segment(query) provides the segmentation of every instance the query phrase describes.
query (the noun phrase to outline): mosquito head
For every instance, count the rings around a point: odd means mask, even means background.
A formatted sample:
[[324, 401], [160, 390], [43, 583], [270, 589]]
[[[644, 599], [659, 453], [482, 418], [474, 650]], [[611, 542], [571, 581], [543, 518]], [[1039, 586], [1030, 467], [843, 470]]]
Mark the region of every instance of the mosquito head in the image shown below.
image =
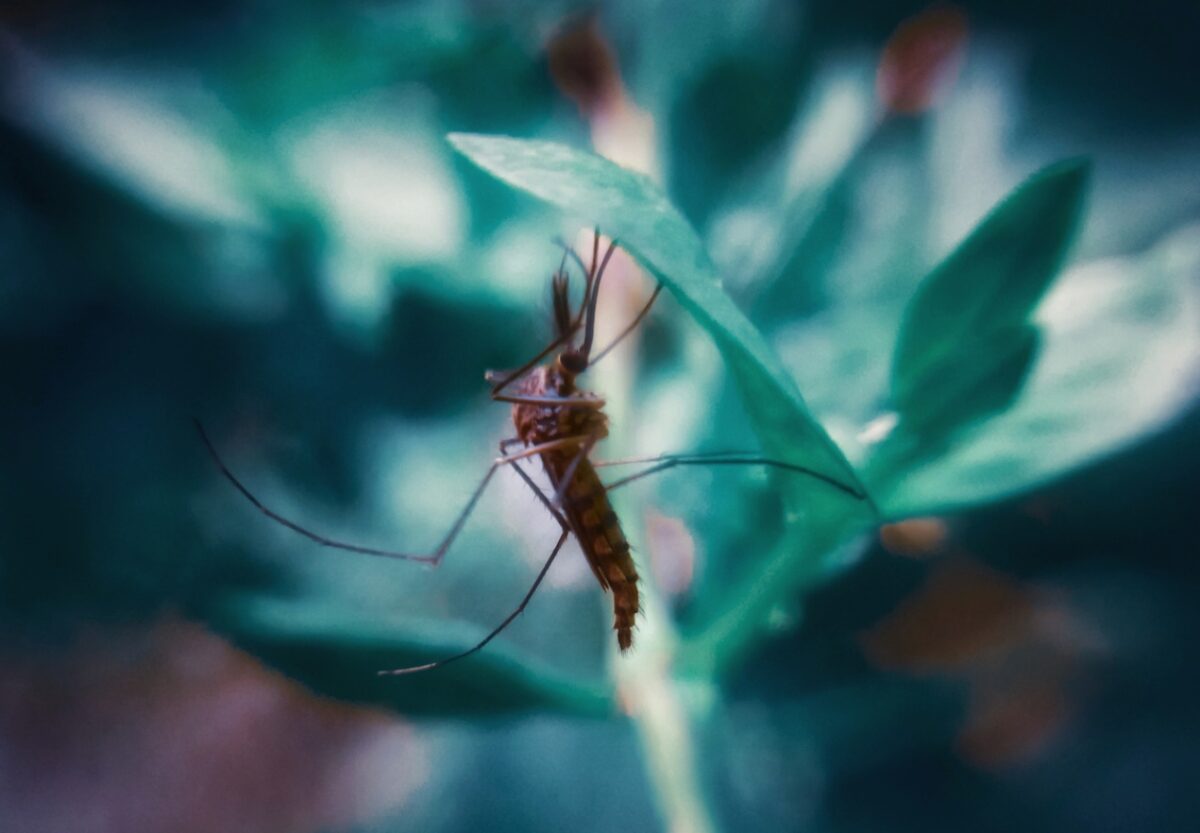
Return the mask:
[[558, 358], [558, 363], [562, 370], [571, 375], [577, 375], [582, 373], [588, 368], [588, 357], [581, 349], [574, 348], [563, 351]]

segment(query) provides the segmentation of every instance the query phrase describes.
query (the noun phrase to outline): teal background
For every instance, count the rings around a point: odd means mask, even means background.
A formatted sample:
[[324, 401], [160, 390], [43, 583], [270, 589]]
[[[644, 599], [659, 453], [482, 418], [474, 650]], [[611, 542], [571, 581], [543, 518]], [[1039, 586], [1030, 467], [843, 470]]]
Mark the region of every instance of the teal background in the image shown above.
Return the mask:
[[[1200, 114], [1194, 89], [1197, 12], [1190, 4], [963, 4], [968, 30], [961, 69], [927, 112], [888, 116], [874, 94], [876, 65], [889, 34], [921, 7], [869, 3], [605, 4], [598, 19], [628, 97], [655, 125], [658, 185], [630, 184], [608, 217], [589, 215], [610, 168], [534, 153], [526, 184], [501, 159], [494, 177], [446, 141], [447, 133], [500, 134], [588, 151], [594, 124], [554, 80], [546, 44], [585, 10], [565, 3], [249, 3], [161, 7], [138, 3], [10, 4], [0, 18], [0, 556], [0, 829], [182, 831], [629, 830], [1194, 829], [1196, 813], [1195, 534], [1200, 247]], [[879, 520], [807, 483], [749, 470], [680, 470], [632, 488], [617, 502], [653, 596], [634, 659], [614, 658], [608, 609], [575, 550], [568, 550], [525, 615], [481, 656], [432, 674], [380, 682], [371, 672], [468, 646], [514, 606], [554, 540], [554, 527], [516, 478], [500, 476], [439, 571], [322, 551], [261, 518], [220, 478], [191, 427], [201, 417], [232, 467], [278, 510], [353, 541], [418, 549], [437, 542], [509, 430], [507, 408], [488, 402], [483, 370], [519, 365], [547, 339], [556, 234], [574, 241], [593, 221], [617, 229], [652, 275], [612, 283], [615, 320], [663, 278], [672, 287], [635, 341], [590, 382], [610, 396], [615, 430], [602, 455], [763, 448], [816, 465], [828, 434], [879, 503]], [[939, 517], [946, 536], [911, 553], [874, 527], [911, 517]], [[680, 213], [661, 235], [629, 221], [662, 195]], [[754, 380], [778, 371], [806, 404], [784, 406]], [[655, 539], [656, 516], [675, 518], [687, 535]], [[555, 173], [574, 196], [531, 198]], [[665, 712], [635, 705], [661, 681]]]

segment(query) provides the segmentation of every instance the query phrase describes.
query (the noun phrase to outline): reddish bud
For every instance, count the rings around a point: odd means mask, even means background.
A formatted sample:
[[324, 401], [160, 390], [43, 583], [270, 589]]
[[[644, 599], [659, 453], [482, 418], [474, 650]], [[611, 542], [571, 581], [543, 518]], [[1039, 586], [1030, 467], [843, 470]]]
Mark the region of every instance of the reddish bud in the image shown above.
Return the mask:
[[963, 11], [954, 6], [937, 4], [902, 22], [885, 44], [877, 70], [876, 89], [880, 102], [888, 112], [914, 114], [928, 109], [941, 90], [947, 88], [957, 75], [967, 37], [967, 20]]

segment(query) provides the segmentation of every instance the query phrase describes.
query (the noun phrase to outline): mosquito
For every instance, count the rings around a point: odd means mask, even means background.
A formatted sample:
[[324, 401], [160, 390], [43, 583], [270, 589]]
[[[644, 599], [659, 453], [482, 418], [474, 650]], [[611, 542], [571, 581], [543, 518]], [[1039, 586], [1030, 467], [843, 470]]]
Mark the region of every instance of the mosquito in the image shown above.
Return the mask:
[[[500, 456], [495, 458], [440, 544], [432, 552], [420, 554], [363, 546], [329, 538], [277, 513], [262, 502], [228, 468], [200, 422], [194, 421], [199, 437], [221, 473], [245, 499], [267, 518], [324, 547], [366, 555], [419, 562], [435, 568], [442, 562], [497, 470], [510, 465], [559, 525], [560, 534], [542, 567], [515, 609], [472, 648], [433, 662], [376, 672], [384, 677], [432, 670], [477, 653], [509, 626], [527, 607], [569, 537], [573, 534], [601, 589], [613, 595], [615, 637], [622, 653], [632, 647], [635, 619], [639, 611], [638, 575], [629, 545], [608, 495], [614, 490], [648, 476], [679, 466], [698, 465], [764, 466], [811, 477], [860, 501], [867, 496], [830, 476], [801, 465], [752, 454], [673, 454], [599, 462], [589, 456], [609, 431], [604, 398], [577, 385], [577, 378], [609, 353], [645, 319], [664, 288], [660, 282], [636, 316], [607, 346], [593, 354], [597, 304], [603, 276], [619, 244], [613, 239], [600, 258], [600, 231], [594, 230], [590, 266], [564, 242], [562, 260], [550, 279], [555, 338], [530, 360], [512, 372], [485, 372], [492, 401], [509, 403], [516, 435], [499, 442]], [[569, 256], [584, 275], [583, 295], [576, 313], [571, 309]], [[605, 485], [598, 476], [597, 468], [641, 464], [647, 467]], [[554, 493], [548, 495], [520, 464], [539, 457]], [[540, 364], [556, 351], [553, 360]]]

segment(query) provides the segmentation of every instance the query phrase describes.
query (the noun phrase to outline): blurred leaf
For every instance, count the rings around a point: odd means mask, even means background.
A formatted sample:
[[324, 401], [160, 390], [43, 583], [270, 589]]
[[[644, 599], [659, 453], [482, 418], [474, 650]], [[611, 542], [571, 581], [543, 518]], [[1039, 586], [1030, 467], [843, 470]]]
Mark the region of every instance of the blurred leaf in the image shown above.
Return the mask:
[[846, 238], [852, 209], [851, 183], [855, 172], [853, 164], [847, 164], [833, 181], [820, 191], [804, 193], [780, 212], [786, 218], [782, 230], [784, 240], [775, 259], [766, 269], [765, 287], [755, 300], [752, 312], [755, 322], [768, 331], [795, 318], [815, 306], [822, 290], [822, 284]]
[[[808, 409], [796, 387], [762, 337], [725, 292], [696, 233], [651, 180], [594, 155], [552, 143], [491, 136], [451, 134], [450, 142], [472, 161], [504, 181], [593, 222], [615, 238], [673, 292], [678, 301], [713, 338], [738, 385], [744, 404], [767, 454], [814, 468], [865, 494], [854, 470]], [[745, 557], [744, 580], [729, 588], [698, 636], [689, 661], [699, 666], [718, 666], [732, 659], [764, 625], [773, 609], [791, 598], [799, 587], [824, 568], [822, 556], [870, 520], [866, 504], [807, 478], [783, 477], [778, 480], [791, 521], [784, 543], [774, 551]]]
[[[853, 201], [852, 184], [870, 137], [875, 135], [868, 81], [860, 67], [837, 66], [819, 70], [809, 85], [804, 102], [775, 153], [764, 153], [755, 166], [736, 181], [722, 185], [724, 201], [705, 227], [705, 241], [735, 297], [746, 288], [756, 295], [750, 318], [766, 331], [811, 307], [845, 235]], [[777, 295], [783, 303], [776, 305], [771, 300]]]
[[1140, 258], [1099, 261], [1067, 271], [1039, 308], [1034, 320], [1043, 332], [1043, 349], [1030, 377], [1012, 407], [960, 436], [938, 455], [899, 465], [896, 450], [911, 439], [900, 429], [887, 439], [868, 469], [868, 478], [888, 515], [901, 516], [936, 513], [994, 500], [1038, 485], [1112, 451], [1165, 424], [1194, 398], [1200, 378], [1200, 300], [1195, 279], [1200, 272], [1200, 235], [1194, 226], [1180, 231]]
[[365, 622], [361, 609], [329, 602], [328, 597], [292, 599], [258, 594], [235, 593], [222, 597], [202, 614], [207, 622], [232, 642], [320, 694], [357, 703], [379, 705], [411, 715], [456, 716], [551, 710], [584, 715], [605, 716], [613, 713], [612, 697], [599, 685], [589, 685], [520, 659], [494, 643], [468, 660], [414, 675], [381, 677], [379, 670], [422, 664], [456, 654], [476, 644], [485, 632], [439, 621], [422, 626], [385, 621]]
[[69, 69], [46, 63], [24, 51], [18, 53], [22, 84], [7, 107], [16, 122], [167, 218], [239, 228], [263, 229], [265, 221], [260, 207], [245, 191], [219, 126], [228, 124], [230, 116], [198, 88], [175, 76], [130, 72], [121, 73], [97, 68]]
[[886, 617], [861, 634], [860, 639], [866, 657], [879, 668], [917, 673], [954, 673], [985, 665], [1030, 636], [1037, 626], [1034, 614], [1040, 604], [1047, 604], [1031, 586], [1022, 584], [999, 572], [965, 558], [938, 562], [922, 587], [906, 598]]
[[715, 60], [684, 88], [685, 94], [676, 103], [669, 120], [670, 178], [678, 205], [695, 224], [704, 227], [714, 206], [725, 197], [730, 183], [753, 168], [753, 164], [781, 138], [787, 128], [804, 73], [798, 61], [800, 50], [785, 50], [774, 56], [766, 52], [742, 53]]
[[999, 330], [982, 338], [974, 352], [978, 360], [971, 365], [955, 364], [947, 366], [937, 382], [921, 399], [922, 421], [919, 426], [907, 425], [907, 429], [937, 438], [945, 438], [958, 428], [1003, 410], [1015, 399], [1033, 364], [1039, 346], [1039, 332], [1033, 325], [1025, 324]]
[[906, 431], [926, 436], [935, 429], [940, 436], [1004, 408], [1016, 395], [1036, 348], [1036, 337], [1024, 323], [1058, 271], [1078, 222], [1089, 168], [1085, 161], [1073, 160], [1047, 168], [1018, 188], [977, 227], [968, 238], [923, 281], [906, 307], [895, 349], [892, 373], [892, 400]]
[[[803, 60], [806, 56], [795, 26], [783, 25], [802, 15], [802, 11], [788, 6], [775, 6], [768, 0], [750, 0], [735, 4], [713, 0], [700, 0], [688, 4], [686, 25], [680, 25], [680, 9], [670, 4], [613, 3], [614, 13], [605, 20], [621, 21], [627, 32], [615, 32], [614, 40], [620, 44], [632, 35], [640, 43], [653, 44], [653, 48], [633, 49], [627, 74], [634, 86], [634, 98], [655, 113], [668, 113], [700, 75], [714, 64], [731, 55], [752, 53], [761, 60], [785, 52], [793, 53], [776, 59]], [[773, 7], [775, 14], [766, 16], [767, 7]]]

